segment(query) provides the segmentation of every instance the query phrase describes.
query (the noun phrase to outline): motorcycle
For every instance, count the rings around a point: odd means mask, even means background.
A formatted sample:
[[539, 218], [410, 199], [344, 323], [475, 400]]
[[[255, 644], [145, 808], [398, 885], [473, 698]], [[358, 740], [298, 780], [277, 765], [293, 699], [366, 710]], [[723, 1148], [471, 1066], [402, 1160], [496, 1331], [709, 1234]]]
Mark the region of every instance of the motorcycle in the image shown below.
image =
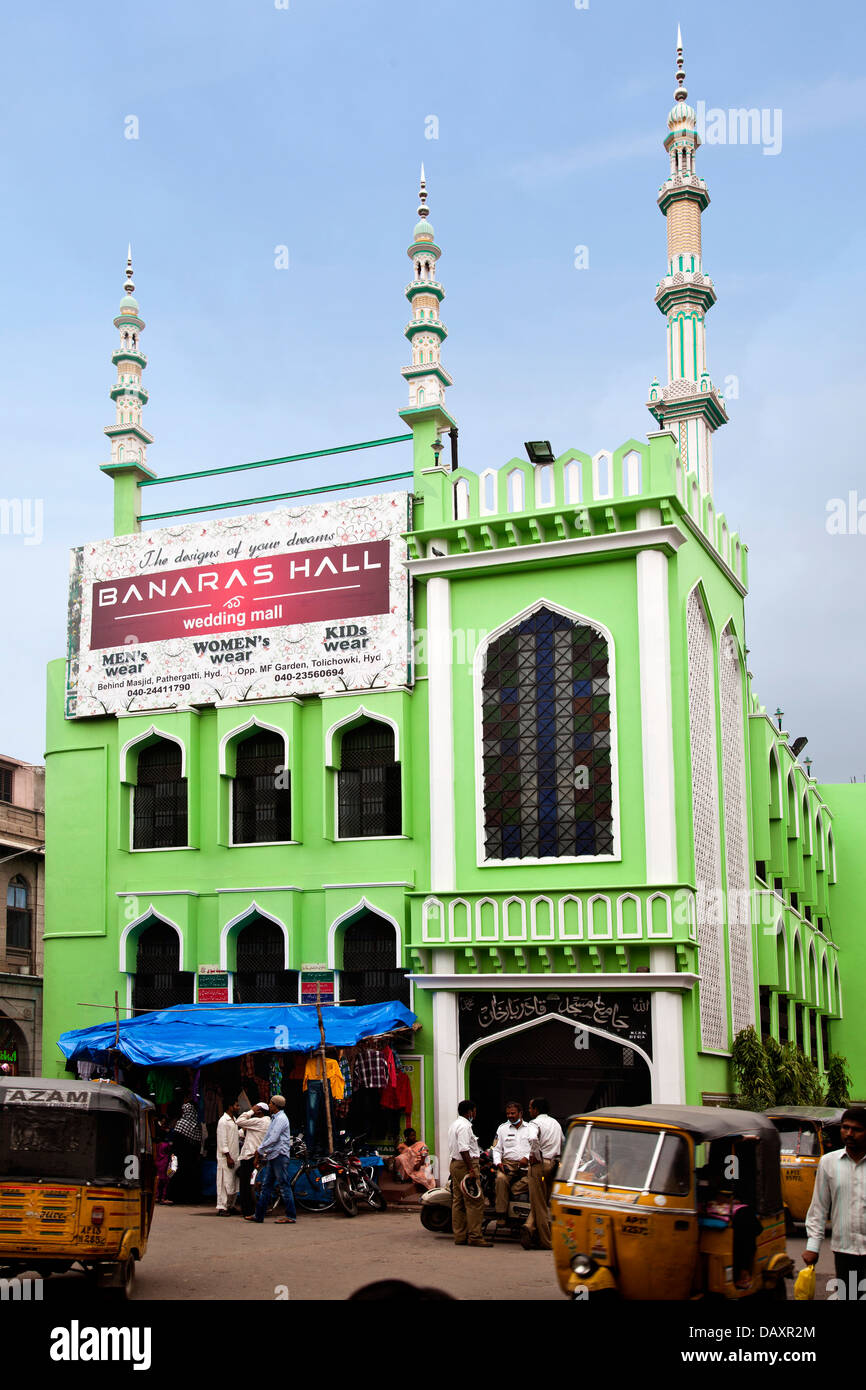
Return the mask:
[[[496, 1236], [503, 1232], [510, 1236], [518, 1236], [530, 1213], [531, 1208], [528, 1192], [510, 1196], [507, 1212], [504, 1217], [497, 1215], [495, 1201], [495, 1168], [489, 1151], [482, 1151], [479, 1162], [481, 1187], [485, 1202], [482, 1220], [482, 1231], [491, 1223], [496, 1223]], [[450, 1177], [446, 1186], [435, 1188], [421, 1195], [421, 1223], [426, 1230], [438, 1234], [452, 1233], [452, 1191]], [[517, 1181], [520, 1175], [516, 1173], [511, 1186]]]
[[326, 1156], [319, 1161], [319, 1169], [324, 1183], [332, 1175], [334, 1179], [334, 1192], [337, 1204], [347, 1218], [356, 1216], [360, 1206], [366, 1206], [375, 1211], [382, 1212], [387, 1209], [387, 1201], [376, 1180], [374, 1166], [363, 1163], [364, 1151], [361, 1142], [364, 1136], [358, 1136], [332, 1155]]

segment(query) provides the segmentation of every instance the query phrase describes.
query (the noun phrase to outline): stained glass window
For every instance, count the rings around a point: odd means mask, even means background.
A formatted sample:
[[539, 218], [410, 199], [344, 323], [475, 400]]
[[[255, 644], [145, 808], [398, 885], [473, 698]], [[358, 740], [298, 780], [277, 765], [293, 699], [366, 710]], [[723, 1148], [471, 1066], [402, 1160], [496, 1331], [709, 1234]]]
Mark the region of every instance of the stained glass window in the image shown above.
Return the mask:
[[595, 629], [542, 606], [492, 642], [488, 648], [482, 693], [485, 853], [489, 860], [613, 855], [610, 688], [607, 642]]

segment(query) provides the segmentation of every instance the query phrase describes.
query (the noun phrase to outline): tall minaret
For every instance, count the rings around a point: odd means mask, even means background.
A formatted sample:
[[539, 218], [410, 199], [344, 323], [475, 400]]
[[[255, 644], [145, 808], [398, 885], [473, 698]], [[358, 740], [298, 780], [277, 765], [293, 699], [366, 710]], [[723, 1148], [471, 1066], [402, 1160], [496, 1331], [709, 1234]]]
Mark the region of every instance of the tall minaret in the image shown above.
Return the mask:
[[113, 352], [111, 361], [118, 369], [117, 381], [109, 393], [116, 406], [116, 422], [104, 431], [111, 441], [111, 466], [133, 464], [146, 469], [146, 446], [154, 440], [141, 424], [141, 412], [148, 399], [148, 392], [143, 386], [141, 376], [147, 360], [140, 347], [140, 335], [145, 326], [139, 315], [139, 306], [133, 295], [134, 287], [130, 247], [128, 254], [124, 296], [120, 302], [119, 313], [113, 322], [120, 333], [120, 347]]
[[438, 406], [445, 409], [445, 388], [452, 384], [452, 379], [440, 364], [440, 347], [448, 332], [439, 317], [439, 306], [446, 293], [436, 277], [436, 263], [442, 251], [434, 242], [434, 229], [428, 219], [426, 180], [422, 163], [418, 215], [421, 220], [415, 225], [413, 240], [407, 253], [413, 263], [413, 281], [405, 288], [412, 312], [412, 317], [405, 330], [412, 352], [412, 363], [400, 369], [409, 386], [409, 410]]
[[681, 31], [678, 26], [676, 88], [664, 146], [670, 155], [670, 175], [659, 190], [658, 203], [667, 223], [668, 272], [658, 284], [654, 300], [667, 319], [667, 385], [662, 388], [656, 378], [651, 385], [648, 407], [660, 425], [678, 433], [681, 460], [686, 473], [697, 477], [702, 495], [712, 491], [712, 433], [728, 420], [724, 400], [711, 381], [707, 367], [705, 315], [717, 298], [712, 280], [703, 273], [701, 249], [701, 214], [710, 201], [705, 181], [695, 173], [695, 153], [700, 143], [694, 109], [687, 104]]

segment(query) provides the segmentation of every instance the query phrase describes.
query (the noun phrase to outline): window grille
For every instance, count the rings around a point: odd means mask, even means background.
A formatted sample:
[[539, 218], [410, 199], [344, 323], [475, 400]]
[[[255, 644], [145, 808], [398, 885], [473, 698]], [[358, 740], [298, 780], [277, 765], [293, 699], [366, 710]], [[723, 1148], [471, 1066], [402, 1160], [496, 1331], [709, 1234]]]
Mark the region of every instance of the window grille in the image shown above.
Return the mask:
[[6, 767], [0, 767], [0, 802], [13, 803], [13, 769]]
[[284, 764], [285, 750], [283, 740], [276, 734], [261, 734], [247, 738], [237, 747], [236, 772], [233, 788], [233, 842], [237, 844], [291, 841], [291, 797], [289, 773]]
[[753, 966], [749, 900], [748, 838], [745, 775], [744, 721], [741, 670], [732, 628], [728, 627], [722, 637], [720, 652], [720, 689], [723, 785], [728, 902], [729, 947], [733, 1030], [735, 1034], [754, 1023]]
[[338, 813], [339, 837], [345, 838], [390, 836], [402, 834], [400, 767], [394, 757], [394, 732], [390, 726], [374, 721], [368, 721], [346, 732], [341, 740], [341, 766], [338, 776]]
[[397, 967], [397, 948], [394, 927], [371, 914], [366, 915], [346, 928], [343, 944], [343, 965], [340, 987], [340, 996], [358, 1005], [370, 1005], [397, 1000], [409, 1007], [410, 989], [407, 972]]
[[10, 880], [7, 890], [7, 947], [22, 950], [30, 950], [32, 942], [31, 937], [31, 913], [29, 909], [29, 892], [26, 880], [19, 875]]
[[708, 621], [698, 592], [693, 590], [687, 602], [687, 630], [693, 819], [700, 975], [700, 1015], [703, 1047], [724, 1050], [728, 1044], [725, 970], [721, 900], [720, 839], [715, 723], [715, 687], [712, 642]]
[[187, 787], [182, 775], [181, 748], [170, 740], [160, 740], [141, 750], [138, 757], [137, 780], [133, 798], [133, 848], [138, 849], [185, 847], [188, 842], [187, 817]]
[[285, 948], [283, 934], [276, 925], [259, 919], [242, 929], [238, 935], [234, 997], [236, 1003], [296, 1003], [298, 996], [298, 972], [285, 970]]
[[491, 643], [487, 652], [482, 691], [482, 738], [484, 789], [485, 854], [492, 860], [596, 856], [613, 854], [610, 686], [607, 644], [598, 631], [542, 606]]
[[193, 1001], [193, 973], [179, 971], [179, 941], [175, 930], [170, 926], [157, 923], [141, 932], [138, 942], [132, 1004], [135, 1010], [159, 1009]]

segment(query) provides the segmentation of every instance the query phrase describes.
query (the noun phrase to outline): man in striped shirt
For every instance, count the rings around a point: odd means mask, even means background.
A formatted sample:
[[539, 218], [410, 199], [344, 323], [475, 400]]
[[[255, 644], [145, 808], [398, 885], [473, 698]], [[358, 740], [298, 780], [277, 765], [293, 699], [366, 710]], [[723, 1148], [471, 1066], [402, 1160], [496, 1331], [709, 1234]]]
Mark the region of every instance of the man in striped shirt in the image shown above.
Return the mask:
[[807, 1246], [803, 1254], [804, 1264], [816, 1264], [828, 1219], [832, 1220], [831, 1241], [837, 1278], [843, 1281], [847, 1296], [857, 1298], [866, 1295], [866, 1107], [855, 1106], [844, 1111], [841, 1121], [841, 1136], [844, 1147], [823, 1156], [817, 1171], [813, 1198], [806, 1217]]

